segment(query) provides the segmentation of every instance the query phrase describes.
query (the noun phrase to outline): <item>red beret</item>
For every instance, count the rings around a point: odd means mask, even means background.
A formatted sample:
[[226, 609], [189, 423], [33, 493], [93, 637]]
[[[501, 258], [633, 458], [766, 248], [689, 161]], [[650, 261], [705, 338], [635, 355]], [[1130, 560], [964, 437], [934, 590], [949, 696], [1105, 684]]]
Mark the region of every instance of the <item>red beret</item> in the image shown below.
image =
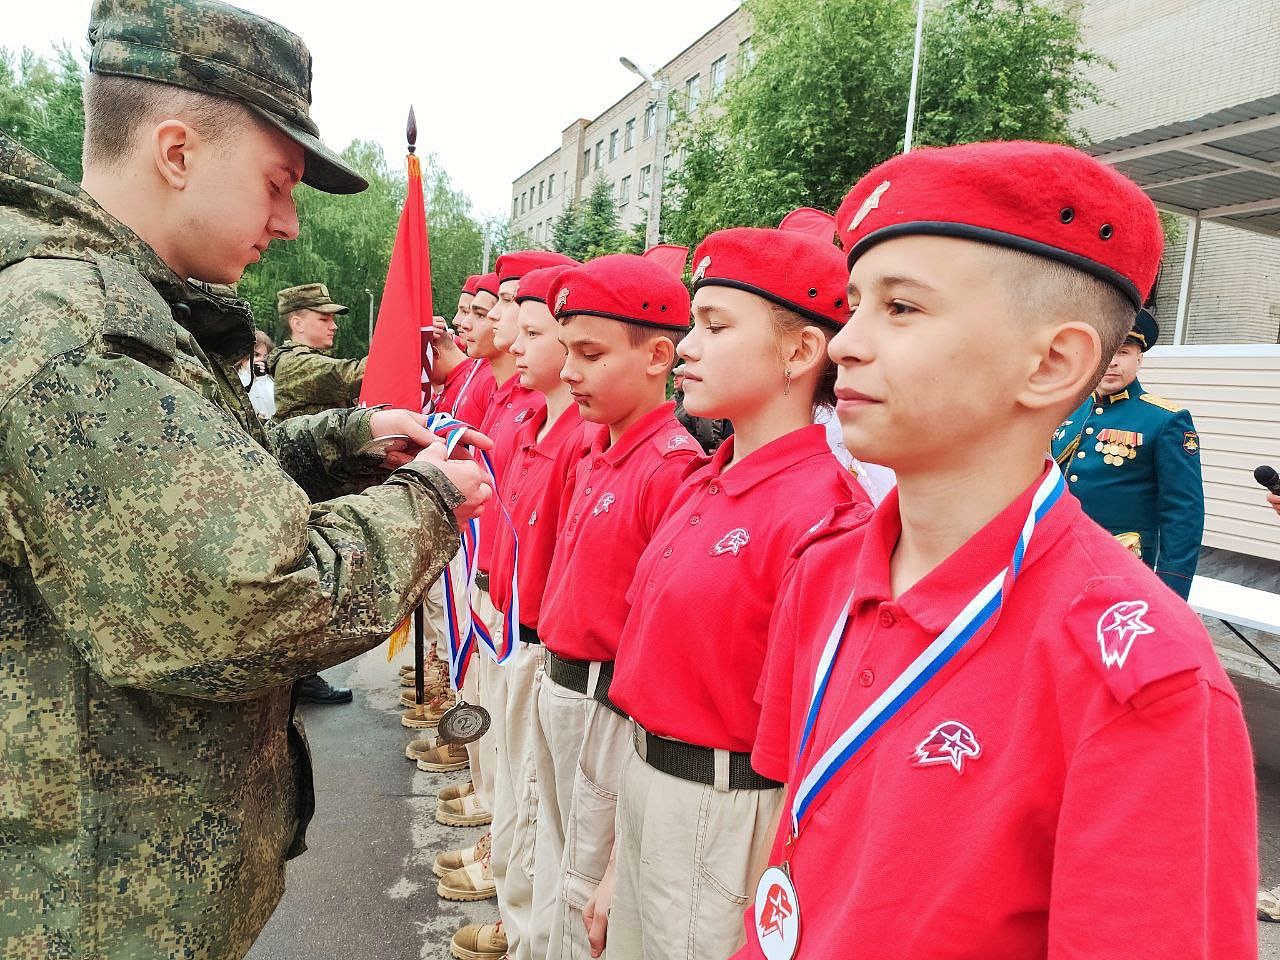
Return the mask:
[[565, 255], [549, 251], [533, 250], [527, 250], [504, 254], [497, 259], [495, 269], [501, 283], [519, 279], [533, 270], [551, 266], [576, 264], [577, 261]]
[[531, 300], [544, 303], [549, 303], [549, 292], [552, 282], [569, 267], [564, 264], [544, 267], [530, 271], [520, 278], [519, 289], [515, 297], [515, 302], [520, 303]]
[[694, 252], [693, 290], [709, 285], [726, 286], [751, 292], [828, 328], [841, 329], [849, 317], [846, 292], [848, 272], [843, 255], [837, 247], [802, 230], [740, 227], [715, 232], [704, 239]]
[[483, 292], [489, 293], [496, 298], [499, 294], [499, 282], [497, 273], [490, 273], [477, 277], [475, 283], [476, 293]]
[[671, 273], [670, 265], [650, 258], [629, 254], [616, 254], [597, 258], [586, 264], [563, 270], [555, 279], [548, 292], [558, 321], [577, 315], [591, 315], [657, 329], [685, 332], [690, 324], [690, 296], [682, 281]]
[[922, 148], [886, 161], [859, 180], [842, 204], [836, 218], [849, 265], [874, 244], [897, 236], [926, 234], [963, 238], [1019, 250], [1061, 262], [1115, 285], [1139, 308], [1154, 284], [1163, 246], [1162, 232], [1154, 205], [1135, 183], [1105, 164], [1072, 147], [1034, 142], [991, 142], [941, 148]]
[[685, 265], [688, 258], [689, 248], [685, 246], [665, 243], [656, 245], [646, 250], [641, 255], [646, 259], [661, 266], [678, 279], [683, 277]]
[[477, 282], [481, 279], [481, 275], [471, 275], [466, 278], [462, 288], [461, 293], [474, 295], [477, 291]]

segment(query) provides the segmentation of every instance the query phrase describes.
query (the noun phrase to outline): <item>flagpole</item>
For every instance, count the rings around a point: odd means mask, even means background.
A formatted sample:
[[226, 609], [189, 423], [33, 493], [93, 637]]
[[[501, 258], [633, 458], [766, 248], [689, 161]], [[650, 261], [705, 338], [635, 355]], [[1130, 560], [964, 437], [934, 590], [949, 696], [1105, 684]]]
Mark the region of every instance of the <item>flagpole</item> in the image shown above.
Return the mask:
[[904, 141], [903, 153], [909, 153], [912, 147], [913, 131], [915, 117], [925, 9], [925, 0], [919, 0], [918, 4], [912, 69]]

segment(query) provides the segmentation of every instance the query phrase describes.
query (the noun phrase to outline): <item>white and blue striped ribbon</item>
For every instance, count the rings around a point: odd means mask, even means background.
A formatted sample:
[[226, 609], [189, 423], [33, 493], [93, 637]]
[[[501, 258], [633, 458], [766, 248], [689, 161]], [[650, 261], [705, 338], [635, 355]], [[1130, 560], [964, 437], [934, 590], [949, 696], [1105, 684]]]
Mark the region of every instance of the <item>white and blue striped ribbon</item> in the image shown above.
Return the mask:
[[[803, 822], [835, 777], [879, 731], [915, 697], [984, 627], [993, 626], [1021, 568], [1035, 528], [1064, 493], [1065, 484], [1061, 473], [1052, 462], [1037, 489], [1009, 565], [983, 587], [944, 630], [832, 744], [799, 783], [791, 807], [792, 834], [797, 837]], [[803, 760], [813, 734], [843, 637], [854, 597], [852, 593], [831, 630], [816, 670], [813, 689], [797, 753], [797, 770]]]

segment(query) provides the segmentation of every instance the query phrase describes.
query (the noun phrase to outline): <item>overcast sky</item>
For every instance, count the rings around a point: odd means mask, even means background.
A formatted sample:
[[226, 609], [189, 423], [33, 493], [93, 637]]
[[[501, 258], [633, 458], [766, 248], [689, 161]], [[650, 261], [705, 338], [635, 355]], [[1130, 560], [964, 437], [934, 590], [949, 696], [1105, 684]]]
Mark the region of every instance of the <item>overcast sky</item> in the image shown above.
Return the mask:
[[[733, 0], [650, 0], [635, 6], [604, 0], [551, 0], [538, 4], [508, 0], [361, 0], [355, 3], [319, 3], [314, 0], [240, 0], [238, 5], [275, 19], [302, 36], [314, 56], [313, 114], [324, 140], [339, 149], [355, 137], [380, 141], [392, 163], [403, 163], [405, 116], [412, 101], [419, 124], [419, 149], [435, 151], [456, 185], [470, 196], [478, 214], [504, 216], [509, 211], [510, 181], [559, 146], [559, 132], [580, 116], [592, 118], [638, 84], [617, 62], [623, 54], [649, 69], [663, 64], [739, 5]], [[90, 0], [41, 0], [37, 4], [1, 0], [0, 47], [29, 48], [46, 55], [58, 41], [84, 49]]]

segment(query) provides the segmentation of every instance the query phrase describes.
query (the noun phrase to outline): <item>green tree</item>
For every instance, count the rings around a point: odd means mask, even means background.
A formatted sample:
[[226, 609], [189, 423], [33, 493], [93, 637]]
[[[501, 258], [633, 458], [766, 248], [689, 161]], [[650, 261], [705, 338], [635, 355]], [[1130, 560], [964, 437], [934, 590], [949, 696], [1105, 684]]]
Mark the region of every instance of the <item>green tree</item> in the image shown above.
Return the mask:
[[581, 260], [585, 248], [581, 236], [581, 213], [577, 199], [572, 197], [554, 221], [551, 230], [551, 249], [555, 251]]
[[[702, 111], [695, 125], [680, 120], [671, 132], [686, 154], [664, 204], [664, 233], [674, 241], [692, 245], [713, 230], [732, 225], [774, 225], [790, 210], [805, 204], [833, 211], [849, 188], [868, 169], [902, 149], [914, 33], [914, 0], [745, 0], [755, 24], [753, 43], [759, 59], [731, 80], [719, 110]], [[1026, 138], [1069, 142], [1075, 137], [1067, 119], [1073, 111], [1099, 95], [1083, 71], [1098, 58], [1084, 49], [1075, 10], [1050, 0], [950, 0], [928, 11], [916, 132], [917, 142], [941, 144], [996, 138]]]
[[82, 178], [81, 154], [84, 126], [82, 94], [84, 72], [80, 60], [67, 47], [58, 48], [53, 62], [48, 62], [24, 48], [19, 55], [0, 47], [0, 128], [76, 182]]
[[620, 224], [613, 183], [601, 175], [593, 183], [585, 201], [571, 200], [553, 223], [551, 230], [550, 247], [556, 251], [583, 261], [603, 255], [622, 252], [639, 253], [644, 249], [644, 223], [623, 230]]

